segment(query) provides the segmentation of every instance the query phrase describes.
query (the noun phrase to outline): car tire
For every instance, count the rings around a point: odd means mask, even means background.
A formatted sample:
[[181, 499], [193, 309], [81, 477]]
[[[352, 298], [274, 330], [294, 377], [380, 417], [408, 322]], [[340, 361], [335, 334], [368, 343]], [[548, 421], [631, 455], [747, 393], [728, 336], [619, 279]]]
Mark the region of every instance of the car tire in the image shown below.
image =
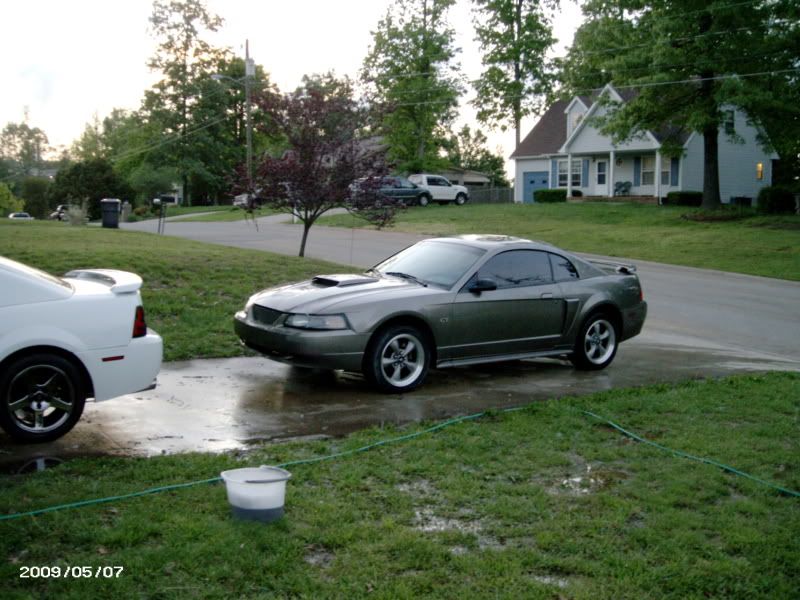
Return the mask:
[[388, 327], [377, 334], [370, 344], [365, 355], [364, 372], [366, 378], [381, 391], [388, 393], [402, 393], [410, 391], [421, 385], [427, 374], [431, 357], [430, 345], [425, 335], [413, 326], [398, 325]]
[[0, 379], [0, 426], [15, 441], [25, 443], [40, 443], [55, 440], [70, 431], [81, 417], [84, 409], [86, 395], [81, 374], [72, 362], [56, 354], [42, 353], [22, 357], [7, 365]]
[[596, 313], [589, 316], [581, 327], [578, 334], [573, 351], [569, 357], [574, 366], [581, 370], [600, 370], [608, 366], [613, 360], [617, 352], [619, 335], [617, 326], [614, 319], [605, 313]]
[[459, 206], [460, 206], [464, 205], [467, 201], [467, 197], [464, 193], [459, 193], [456, 197], [455, 204]]
[[427, 194], [423, 194], [419, 196], [418, 201], [418, 205], [422, 207], [424, 207], [428, 205], [431, 199]]

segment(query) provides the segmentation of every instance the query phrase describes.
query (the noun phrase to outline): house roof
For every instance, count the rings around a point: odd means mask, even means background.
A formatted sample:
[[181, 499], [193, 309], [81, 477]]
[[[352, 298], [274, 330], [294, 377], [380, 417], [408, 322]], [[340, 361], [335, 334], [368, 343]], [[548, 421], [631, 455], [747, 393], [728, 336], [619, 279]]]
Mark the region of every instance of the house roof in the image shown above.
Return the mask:
[[[551, 105], [536, 125], [510, 156], [511, 159], [528, 156], [537, 156], [553, 154], [558, 154], [566, 141], [567, 119], [565, 109], [577, 98], [587, 107], [591, 109], [606, 88], [593, 90], [590, 94], [579, 95], [569, 100], [560, 100]], [[657, 130], [650, 132], [660, 145], [668, 140], [683, 145], [688, 139], [691, 132], [682, 127], [671, 124], [667, 124]], [[616, 89], [609, 85], [624, 102], [628, 102], [637, 96], [639, 92], [631, 88]]]
[[566, 116], [564, 112], [570, 101], [560, 100], [552, 104], [529, 133], [521, 142], [509, 158], [515, 158], [525, 156], [535, 156], [556, 153], [566, 140]]

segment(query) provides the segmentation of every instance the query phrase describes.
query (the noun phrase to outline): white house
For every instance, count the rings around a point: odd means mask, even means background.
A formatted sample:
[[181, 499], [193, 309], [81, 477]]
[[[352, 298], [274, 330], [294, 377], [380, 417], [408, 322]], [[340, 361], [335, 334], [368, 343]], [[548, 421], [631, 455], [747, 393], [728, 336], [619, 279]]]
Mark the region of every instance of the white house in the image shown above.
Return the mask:
[[[629, 195], [661, 198], [671, 191], [703, 191], [703, 137], [697, 133], [681, 134], [679, 138], [684, 150], [680, 159], [663, 156], [660, 152], [665, 132], [646, 131], [623, 144], [616, 145], [594, 125], [591, 117], [604, 115], [610, 108], [598, 100], [607, 93], [614, 102], [624, 103], [635, 95], [628, 90], [618, 91], [610, 84], [592, 96], [576, 96], [570, 101], [558, 101], [553, 104], [510, 156], [515, 162], [515, 203], [533, 202], [533, 191], [543, 188], [566, 188], [568, 197], [579, 189], [583, 196], [614, 196], [624, 190]], [[724, 204], [734, 197], [757, 198], [760, 189], [772, 183], [772, 162], [779, 156], [763, 149], [757, 140], [758, 130], [748, 122], [745, 113], [731, 108], [726, 114], [728, 118], [720, 130], [719, 147], [720, 193]], [[733, 142], [728, 136], [733, 131], [744, 143]]]

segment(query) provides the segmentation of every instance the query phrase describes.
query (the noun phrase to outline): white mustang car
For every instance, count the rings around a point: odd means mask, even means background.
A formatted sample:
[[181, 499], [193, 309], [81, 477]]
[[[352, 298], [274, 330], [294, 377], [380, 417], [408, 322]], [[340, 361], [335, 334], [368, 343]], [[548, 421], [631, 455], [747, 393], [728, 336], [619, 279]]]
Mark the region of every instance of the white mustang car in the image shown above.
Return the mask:
[[0, 427], [17, 442], [43, 442], [53, 440], [67, 433], [81, 417], [87, 397], [99, 401], [152, 388], [162, 360], [162, 338], [146, 326], [140, 293], [142, 281], [138, 275], [121, 271], [97, 269], [73, 271], [59, 278], [0, 256]]

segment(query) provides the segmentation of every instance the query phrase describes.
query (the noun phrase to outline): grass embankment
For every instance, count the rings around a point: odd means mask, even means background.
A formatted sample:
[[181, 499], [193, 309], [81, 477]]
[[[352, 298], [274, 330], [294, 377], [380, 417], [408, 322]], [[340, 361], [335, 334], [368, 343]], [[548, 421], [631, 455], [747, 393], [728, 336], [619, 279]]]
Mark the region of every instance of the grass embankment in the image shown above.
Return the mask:
[[[795, 598], [800, 584], [800, 501], [708, 465], [678, 458], [631, 440], [580, 412], [587, 408], [663, 445], [720, 461], [791, 489], [800, 489], [798, 426], [800, 375], [771, 374], [604, 393], [583, 398], [555, 400], [461, 424], [408, 441], [329, 462], [294, 467], [287, 491], [286, 518], [269, 526], [232, 520], [222, 485], [205, 484], [172, 492], [0, 523], [0, 574], [5, 598], [36, 596], [67, 598], [117, 597], [500, 598]], [[40, 474], [0, 477], [0, 513], [20, 512], [65, 502], [127, 493], [151, 487], [213, 477], [226, 468], [322, 456], [420, 429], [421, 425], [402, 430], [372, 429], [342, 439], [264, 447], [249, 455], [187, 455], [141, 459], [77, 460]], [[123, 566], [119, 579], [20, 579], [20, 566]]]
[[[694, 210], [683, 207], [663, 207], [632, 204], [584, 203], [520, 205], [509, 204], [413, 207], [398, 214], [393, 230], [432, 235], [450, 235], [470, 233], [498, 233], [545, 241], [571, 251], [630, 258], [794, 280], [800, 280], [800, 216], [754, 216], [739, 220], [720, 222], [698, 222], [682, 219], [681, 215]], [[364, 224], [347, 214], [321, 218], [319, 224], [346, 227], [360, 227]]]
[[[175, 222], [227, 222], [244, 220], [251, 217], [245, 210], [237, 207], [224, 207], [228, 210], [221, 210], [212, 212], [208, 214], [204, 214], [193, 216], [188, 216], [184, 218], [176, 219]], [[271, 210], [264, 208], [253, 210], [253, 217], [258, 218], [274, 214], [278, 214], [278, 211]]]
[[[209, 213], [230, 211], [233, 207], [229, 206], [178, 206], [167, 203], [165, 217], [174, 217], [186, 215], [189, 216], [199, 213]], [[139, 220], [155, 219], [160, 217], [158, 212], [154, 213], [150, 212], [143, 217], [139, 217]]]
[[249, 296], [262, 288], [303, 279], [323, 272], [340, 272], [344, 267], [323, 262], [256, 251], [243, 250], [136, 232], [88, 227], [66, 227], [57, 223], [20, 223], [0, 222], [0, 254], [54, 274], [62, 274], [74, 268], [108, 268], [134, 271], [144, 279], [142, 293], [148, 324], [163, 336], [165, 344], [165, 360], [242, 355], [244, 351], [233, 332], [232, 315], [243, 307]]

